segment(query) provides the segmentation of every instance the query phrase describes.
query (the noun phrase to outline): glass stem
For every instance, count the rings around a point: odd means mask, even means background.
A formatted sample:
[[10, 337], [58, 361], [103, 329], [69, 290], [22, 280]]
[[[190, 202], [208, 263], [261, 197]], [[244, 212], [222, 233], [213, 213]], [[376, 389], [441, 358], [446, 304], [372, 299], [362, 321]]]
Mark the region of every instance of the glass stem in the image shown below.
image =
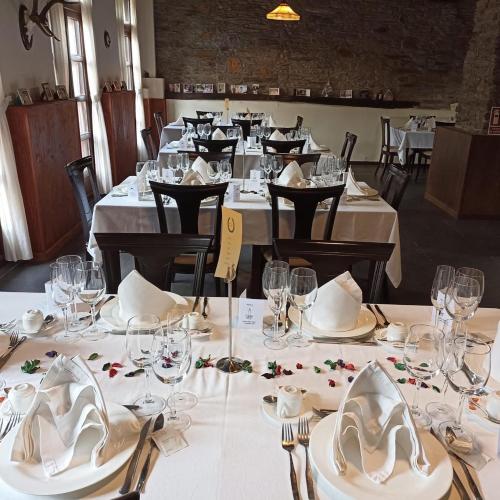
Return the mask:
[[418, 402], [419, 398], [419, 390], [421, 386], [421, 382], [420, 379], [416, 379], [416, 389], [414, 393], [414, 396], [411, 408], [413, 412], [418, 414], [419, 412]]
[[95, 303], [92, 303], [91, 306], [91, 312], [92, 326], [92, 330], [95, 330], [96, 328], [96, 320]]
[[171, 389], [171, 397], [170, 395], [169, 401], [171, 401], [170, 406], [170, 415], [169, 420], [174, 420], [177, 418], [176, 416], [175, 395], [175, 386], [176, 385], [172, 384]]
[[64, 332], [65, 332], [64, 336], [67, 337], [69, 336], [68, 325], [68, 307], [70, 306], [66, 306], [62, 308], [64, 325]]
[[146, 367], [145, 370], [145, 391], [146, 389], [145, 402], [149, 404], [152, 400], [150, 386], [150, 377], [151, 367]]
[[439, 326], [439, 319], [440, 311], [438, 308], [434, 307], [434, 324], [435, 328], [438, 328]]
[[273, 334], [273, 339], [276, 343], [278, 340], [279, 320], [280, 309], [276, 309], [274, 313], [274, 317]]
[[445, 380], [443, 384], [441, 389], [443, 402], [444, 402], [446, 393], [449, 386], [447, 377]]
[[456, 415], [455, 424], [457, 427], [461, 427], [464, 406], [466, 399], [466, 394], [462, 392], [460, 396], [460, 400]]
[[304, 310], [300, 309], [299, 320], [299, 327], [297, 335], [297, 338], [300, 339], [302, 338], [302, 333], [303, 315], [303, 311]]

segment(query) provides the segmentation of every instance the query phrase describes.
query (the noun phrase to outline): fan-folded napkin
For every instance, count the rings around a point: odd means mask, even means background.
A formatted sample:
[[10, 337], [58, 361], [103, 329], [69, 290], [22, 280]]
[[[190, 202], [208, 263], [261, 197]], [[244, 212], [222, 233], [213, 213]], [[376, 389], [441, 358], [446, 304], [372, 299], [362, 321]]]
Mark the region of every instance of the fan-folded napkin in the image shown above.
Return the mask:
[[292, 161], [284, 168], [277, 180], [277, 184], [284, 186], [298, 188], [307, 188], [307, 183], [305, 179], [301, 168], [296, 161]]
[[346, 331], [355, 328], [360, 311], [362, 302], [362, 292], [360, 288], [348, 271], [321, 286], [318, 290], [317, 297], [313, 307], [306, 311], [306, 317], [310, 324], [322, 330]]
[[106, 407], [99, 387], [91, 371], [79, 356], [71, 358], [60, 354], [55, 360], [42, 381], [28, 412], [17, 430], [11, 454], [11, 460], [18, 462], [41, 462], [46, 476], [53, 476], [71, 467], [90, 462], [93, 467], [98, 467], [107, 461], [112, 455], [112, 449], [109, 437], [109, 424]]
[[287, 140], [285, 136], [277, 129], [273, 131], [273, 132], [269, 138], [269, 140], [280, 141], [285, 141]]
[[276, 127], [278, 126], [274, 120], [273, 120], [272, 116], [270, 116], [268, 121], [269, 127]]
[[312, 137], [309, 137], [309, 146], [312, 151], [320, 151], [324, 149], [323, 147], [317, 144]]
[[[364, 367], [349, 388], [338, 410], [333, 439], [333, 466], [337, 474], [343, 474], [353, 459], [360, 455], [362, 469], [368, 478], [376, 483], [383, 483], [392, 475], [395, 464], [398, 446], [407, 457], [411, 468], [417, 473], [423, 476], [429, 476], [430, 466], [421, 443], [409, 408], [399, 389], [378, 361], [373, 361]], [[355, 456], [348, 456], [348, 448]]]
[[184, 125], [184, 121], [182, 116], [179, 116], [177, 120], [173, 122], [172, 122], [168, 125]]
[[180, 184], [183, 185], [202, 185], [206, 184], [203, 178], [199, 172], [195, 171], [191, 168], [184, 174], [184, 175], [182, 180]]
[[227, 138], [226, 134], [219, 128], [217, 128], [212, 134], [212, 140], [226, 140]]
[[373, 196], [377, 195], [377, 191], [370, 187], [364, 187], [359, 184], [355, 179], [352, 169], [349, 169], [346, 183], [347, 195], [350, 196]]
[[154, 314], [162, 320], [166, 319], [168, 311], [175, 307], [175, 301], [167, 294], [148, 281], [135, 270], [132, 270], [123, 280], [118, 287], [118, 295], [120, 311], [120, 316], [122, 320], [127, 321], [132, 317], [141, 314]]
[[191, 170], [198, 173], [201, 177], [203, 181], [205, 184], [210, 182], [210, 178], [208, 174], [209, 166], [208, 164], [202, 157], [198, 156], [194, 161], [192, 165], [191, 166]]

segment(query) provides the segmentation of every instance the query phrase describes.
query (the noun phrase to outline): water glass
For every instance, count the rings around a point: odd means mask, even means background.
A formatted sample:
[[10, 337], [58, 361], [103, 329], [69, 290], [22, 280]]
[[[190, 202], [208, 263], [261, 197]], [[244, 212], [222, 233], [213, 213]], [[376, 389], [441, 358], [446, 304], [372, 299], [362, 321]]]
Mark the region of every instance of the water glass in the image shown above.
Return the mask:
[[484, 274], [481, 270], [473, 268], [467, 267], [459, 267], [456, 272], [457, 276], [463, 276], [471, 278], [476, 280], [479, 284], [479, 291], [478, 304], [480, 303], [484, 294], [485, 281]]
[[447, 289], [445, 300], [445, 307], [446, 311], [456, 322], [456, 329], [460, 327], [462, 322], [472, 317], [478, 306], [480, 298], [480, 287], [479, 283], [476, 279], [457, 274]]
[[232, 173], [231, 164], [229, 160], [224, 160], [219, 163], [219, 168], [220, 178], [222, 182], [227, 182], [231, 179], [232, 175]]
[[220, 175], [219, 170], [220, 166], [220, 162], [216, 161], [210, 161], [209, 160], [208, 165], [207, 173], [211, 183], [217, 183], [218, 180]]
[[260, 166], [263, 171], [264, 171], [265, 175], [265, 180], [267, 184], [269, 181], [269, 175], [271, 171], [272, 167], [272, 155], [267, 154], [260, 156]]
[[204, 131], [204, 125], [200, 123], [198, 124], [197, 125], [197, 129], [196, 127], [198, 138], [203, 139]]
[[177, 156], [177, 163], [178, 167], [182, 172], [183, 175], [185, 175], [187, 171], [188, 171], [190, 166], [189, 159], [189, 154], [187, 153], [178, 153]]
[[177, 155], [171, 154], [167, 156], [167, 168], [170, 173], [168, 177], [166, 177], [167, 182], [169, 178], [170, 179], [173, 179], [174, 184], [175, 183], [176, 175], [175, 176], [177, 169], [178, 171], [178, 165], [177, 161], [178, 161]]
[[272, 155], [271, 169], [273, 173], [273, 182], [275, 182], [279, 174], [283, 168], [283, 161], [282, 157], [278, 155], [274, 155], [273, 157]]
[[207, 123], [203, 125], [203, 132], [207, 140], [208, 138], [209, 140], [212, 130], [212, 128], [210, 124], [208, 123]]
[[453, 281], [455, 274], [455, 270], [452, 266], [444, 265], [438, 265], [436, 269], [431, 291], [431, 301], [434, 308], [434, 325], [438, 327], [440, 315], [445, 307], [445, 299], [448, 288]]
[[[80, 315], [77, 310], [76, 297], [76, 292], [73, 295], [73, 301], [68, 312], [68, 330], [74, 332], [80, 331], [87, 327], [85, 319], [88, 315], [87, 313]], [[76, 268], [76, 266], [82, 262], [82, 258], [78, 255], [65, 255], [56, 259], [56, 264], [68, 264], [73, 285], [74, 287]]]

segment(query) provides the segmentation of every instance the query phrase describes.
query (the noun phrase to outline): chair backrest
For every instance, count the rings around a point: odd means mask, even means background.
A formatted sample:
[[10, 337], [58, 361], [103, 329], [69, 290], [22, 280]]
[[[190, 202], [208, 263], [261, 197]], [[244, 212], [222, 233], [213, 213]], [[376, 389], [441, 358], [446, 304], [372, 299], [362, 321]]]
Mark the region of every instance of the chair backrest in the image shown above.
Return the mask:
[[[85, 243], [88, 241], [92, 220], [94, 206], [101, 198], [98, 188], [96, 176], [91, 155], [66, 164], [65, 168], [73, 189], [80, 214], [84, 236]], [[85, 184], [85, 174], [87, 174], [92, 193], [92, 199], [89, 199]]]
[[214, 116], [215, 116], [217, 112], [211, 111], [199, 111], [197, 110], [196, 112], [198, 120], [199, 119], [205, 118], [206, 115], [210, 113]]
[[262, 121], [262, 119], [250, 119], [252, 120], [244, 119], [240, 119], [232, 118], [231, 120], [233, 125], [240, 126], [241, 126], [243, 134], [243, 138], [246, 140], [250, 134], [251, 126], [256, 125], [261, 125]]
[[158, 134], [158, 137], [160, 140], [162, 131], [165, 125], [163, 117], [163, 112], [154, 112], [154, 114], [153, 114]]
[[268, 152], [267, 148], [273, 148], [276, 152], [281, 153], [290, 153], [294, 149], [298, 148], [300, 153], [302, 153], [305, 143], [305, 139], [300, 140], [286, 141], [277, 141], [265, 139], [262, 139], [261, 144], [262, 142], [263, 152], [265, 154], [269, 153]]
[[392, 164], [388, 166], [385, 178], [384, 183], [380, 192], [380, 196], [397, 211], [400, 204], [409, 181], [410, 174], [397, 165]]
[[[329, 281], [345, 271], [352, 271], [354, 265], [368, 263], [368, 277], [363, 295], [364, 302], [371, 303], [380, 302], [386, 264], [392, 254], [394, 247], [394, 243], [379, 243], [363, 242], [302, 240], [280, 239], [273, 239], [273, 250], [275, 257], [281, 260], [287, 260], [291, 257], [297, 257], [307, 260], [316, 271], [319, 286]], [[358, 283], [363, 290], [362, 280], [357, 279]]]
[[390, 147], [390, 118], [388, 117], [380, 116], [382, 131], [382, 147]]
[[311, 234], [315, 215], [318, 203], [327, 199], [332, 198], [332, 202], [329, 211], [323, 234], [323, 239], [327, 240], [331, 239], [332, 230], [340, 198], [344, 190], [345, 185], [332, 186], [319, 188], [293, 188], [270, 183], [268, 187], [271, 198], [272, 216], [272, 238], [279, 238], [279, 211], [278, 200], [280, 197], [288, 199], [294, 204], [295, 222], [294, 238], [305, 239], [311, 239]]
[[196, 130], [198, 124], [208, 124], [212, 125], [214, 118], [196, 118], [182, 117], [185, 126], [187, 127], [190, 122]]
[[196, 254], [196, 259], [193, 284], [193, 296], [201, 294], [207, 256], [212, 243], [212, 236], [207, 236], [151, 233], [95, 233], [94, 235], [102, 255], [108, 293], [116, 293], [121, 280], [120, 254], [125, 253], [133, 256], [136, 270], [146, 279], [161, 289], [170, 290], [170, 270], [176, 257], [186, 253]]
[[195, 147], [195, 151], [200, 153], [200, 147], [204, 147], [208, 152], [223, 152], [223, 150], [230, 147], [231, 149], [232, 161], [231, 159], [232, 166], [234, 163], [234, 157], [236, 153], [236, 148], [238, 143], [238, 139], [215, 140], [205, 139], [201, 139], [193, 138], [193, 143]]
[[213, 152], [185, 151], [179, 150], [178, 153], [188, 153], [189, 159], [192, 163], [198, 157], [200, 157], [208, 163], [210, 161], [215, 161], [219, 162], [225, 160], [230, 161], [232, 169], [234, 170], [234, 155], [230, 152]]
[[299, 115], [298, 114], [296, 122], [295, 129], [297, 129], [297, 130], [301, 128], [303, 124], [303, 117]]
[[347, 167], [349, 169], [352, 153], [357, 140], [357, 135], [349, 132], [346, 132], [345, 138], [341, 152], [341, 158], [345, 159]]
[[175, 185], [150, 181], [150, 183], [155, 200], [161, 233], [169, 233], [165, 208], [163, 204], [163, 195], [173, 198], [176, 202], [179, 215], [182, 234], [199, 234], [198, 223], [200, 207], [201, 201], [212, 196], [217, 196], [215, 225], [213, 231], [214, 239], [214, 246], [218, 249], [220, 242], [221, 214], [221, 208], [224, 202], [224, 195], [227, 189], [228, 183], [224, 183], [209, 185]]
[[158, 150], [153, 140], [152, 135], [152, 128], [147, 128], [142, 130], [141, 131], [141, 135], [143, 139], [146, 149], [148, 157], [148, 160], [157, 160], [158, 156]]

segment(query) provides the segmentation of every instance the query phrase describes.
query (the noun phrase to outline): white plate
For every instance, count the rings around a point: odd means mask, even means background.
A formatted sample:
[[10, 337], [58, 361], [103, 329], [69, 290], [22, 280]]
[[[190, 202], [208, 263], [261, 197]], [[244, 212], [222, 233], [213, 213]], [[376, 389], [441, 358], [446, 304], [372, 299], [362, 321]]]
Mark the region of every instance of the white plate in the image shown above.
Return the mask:
[[375, 331], [374, 336], [375, 341], [380, 345], [387, 351], [393, 353], [397, 353], [401, 354], [404, 350], [405, 345], [404, 341], [387, 341], [386, 336], [387, 328], [382, 328], [384, 329], [379, 329]]
[[[108, 325], [117, 330], [125, 330], [127, 327], [127, 322], [122, 319], [120, 315], [119, 301], [119, 297], [115, 297], [103, 305], [100, 310], [100, 316]], [[168, 312], [173, 322], [174, 322], [181, 318], [187, 311], [188, 301], [183, 297], [177, 294], [170, 292], [164, 292], [172, 298], [176, 302], [176, 306]], [[166, 323], [168, 317], [163, 317], [159, 319], [163, 322], [161, 323]]]
[[[340, 338], [358, 338], [366, 335], [373, 330], [376, 324], [376, 318], [366, 307], [362, 306], [359, 314], [356, 326], [354, 329], [346, 331], [322, 330], [310, 324], [307, 319], [305, 313], [303, 319], [303, 331], [308, 336], [317, 337]], [[289, 310], [289, 319], [297, 326], [299, 322], [299, 311], [292, 307]]]
[[38, 463], [18, 463], [10, 461], [10, 453], [16, 433], [15, 430], [9, 433], [5, 439], [0, 443], [0, 465], [3, 481], [13, 488], [24, 493], [34, 495], [55, 495], [73, 492], [94, 485], [110, 476], [122, 467], [131, 456], [138, 442], [140, 429], [136, 417], [127, 409], [115, 403], [107, 403], [108, 414], [110, 425], [111, 438], [115, 448], [115, 455], [100, 467], [95, 468], [85, 463], [69, 469], [48, 479], [44, 474], [42, 465]]
[[311, 397], [311, 394], [307, 393], [304, 395], [303, 402], [301, 412], [298, 416], [286, 418], [279, 417], [276, 412], [277, 406], [265, 403], [262, 399], [261, 405], [264, 415], [273, 423], [280, 426], [285, 423], [297, 424], [300, 417], [306, 417], [309, 421], [313, 416], [312, 408], [314, 404]]
[[[394, 472], [384, 484], [377, 484], [370, 480], [361, 471], [360, 465], [348, 464], [345, 475], [337, 475], [333, 467], [333, 434], [337, 414], [331, 414], [320, 421], [314, 428], [310, 437], [310, 456], [313, 466], [319, 474], [320, 478], [334, 493], [333, 497], [337, 499], [361, 499], [366, 500], [395, 499], [415, 500], [430, 499], [439, 499], [445, 496], [451, 485], [453, 472], [451, 462], [447, 453], [439, 441], [426, 431], [419, 433], [421, 441], [431, 466], [431, 472], [429, 476], [421, 476], [412, 470], [406, 457], [398, 451]], [[347, 450], [349, 456], [356, 456], [356, 449]], [[359, 458], [359, 448], [357, 452]]]

